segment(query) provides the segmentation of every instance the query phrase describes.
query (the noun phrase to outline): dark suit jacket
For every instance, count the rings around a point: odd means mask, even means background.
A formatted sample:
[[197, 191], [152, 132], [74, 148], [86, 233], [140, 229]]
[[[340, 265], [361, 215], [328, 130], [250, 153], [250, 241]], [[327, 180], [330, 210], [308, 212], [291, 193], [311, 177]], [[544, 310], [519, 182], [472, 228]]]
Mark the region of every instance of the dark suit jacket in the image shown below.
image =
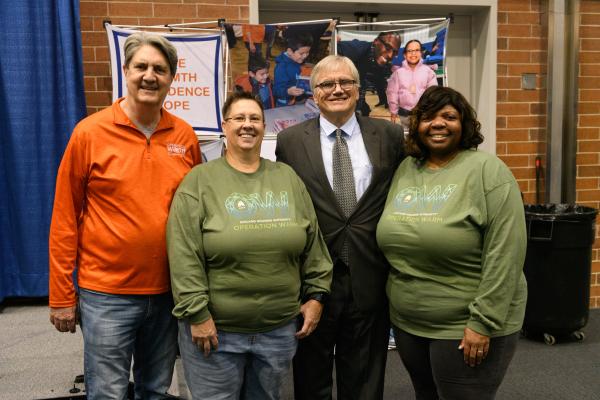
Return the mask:
[[359, 201], [353, 213], [347, 220], [338, 204], [325, 172], [321, 151], [319, 118], [312, 119], [286, 129], [278, 134], [276, 150], [277, 159], [291, 166], [305, 183], [314, 204], [320, 227], [334, 263], [337, 261], [344, 239], [348, 239], [350, 270], [354, 300], [358, 308], [363, 311], [373, 310], [385, 303], [385, 285], [389, 269], [389, 264], [377, 246], [375, 234], [377, 224], [383, 209], [392, 177], [397, 167], [404, 156], [402, 128], [385, 120], [369, 118], [357, 115], [364, 143], [373, 168], [371, 183]]

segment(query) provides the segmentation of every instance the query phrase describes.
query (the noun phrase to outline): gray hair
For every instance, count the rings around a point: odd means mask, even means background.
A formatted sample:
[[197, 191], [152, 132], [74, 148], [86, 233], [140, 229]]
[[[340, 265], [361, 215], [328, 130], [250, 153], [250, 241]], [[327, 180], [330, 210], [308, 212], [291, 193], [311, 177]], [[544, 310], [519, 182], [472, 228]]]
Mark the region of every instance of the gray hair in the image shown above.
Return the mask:
[[131, 60], [137, 51], [142, 47], [147, 45], [153, 47], [158, 50], [164, 55], [168, 62], [170, 69], [171, 76], [175, 76], [177, 68], [178, 58], [176, 49], [171, 42], [162, 36], [156, 34], [143, 32], [138, 32], [129, 36], [126, 40], [124, 46], [124, 54], [125, 60], [124, 64], [127, 68]]
[[324, 71], [341, 67], [342, 66], [346, 66], [350, 71], [353, 78], [356, 82], [358, 87], [360, 84], [360, 76], [358, 71], [356, 67], [352, 61], [348, 58], [344, 56], [336, 55], [328, 55], [317, 63], [313, 68], [310, 81], [310, 85], [313, 93], [315, 89], [318, 82], [319, 75]]

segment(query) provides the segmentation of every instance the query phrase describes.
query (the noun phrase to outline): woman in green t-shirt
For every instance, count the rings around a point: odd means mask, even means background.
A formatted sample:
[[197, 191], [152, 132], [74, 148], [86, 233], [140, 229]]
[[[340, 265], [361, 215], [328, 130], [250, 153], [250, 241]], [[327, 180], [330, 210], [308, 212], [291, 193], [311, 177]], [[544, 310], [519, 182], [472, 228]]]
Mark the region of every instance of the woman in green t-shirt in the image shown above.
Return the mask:
[[448, 87], [432, 87], [426, 90], [411, 113], [411, 122], [406, 144], [408, 156], [396, 172], [377, 231], [378, 244], [392, 266], [387, 284], [387, 292], [390, 302], [390, 315], [398, 351], [410, 375], [418, 399], [493, 399], [514, 354], [524, 315], [527, 291], [523, 271], [526, 243], [524, 210], [518, 185], [508, 168], [496, 156], [475, 150], [483, 140], [475, 112], [460, 93]]
[[232, 93], [223, 106], [223, 127], [227, 141], [227, 152], [225, 156], [192, 169], [179, 186], [172, 202], [167, 227], [167, 241], [173, 294], [175, 305], [173, 313], [179, 320], [179, 345], [187, 383], [194, 399], [278, 399], [297, 347], [297, 341], [311, 334], [319, 323], [324, 299], [329, 292], [332, 276], [332, 262], [319, 229], [313, 205], [304, 184], [289, 166], [260, 158], [260, 150], [265, 128], [262, 104], [248, 92]]

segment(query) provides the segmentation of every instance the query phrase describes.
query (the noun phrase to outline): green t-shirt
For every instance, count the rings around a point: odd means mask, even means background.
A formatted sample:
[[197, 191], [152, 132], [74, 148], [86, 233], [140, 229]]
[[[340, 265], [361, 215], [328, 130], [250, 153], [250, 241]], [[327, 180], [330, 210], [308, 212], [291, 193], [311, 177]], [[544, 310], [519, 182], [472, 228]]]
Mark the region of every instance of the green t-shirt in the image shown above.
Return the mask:
[[391, 321], [400, 328], [415, 335], [439, 339], [461, 339], [466, 326], [481, 334], [497, 337], [520, 331], [524, 315], [527, 294], [526, 283], [522, 270], [526, 251], [526, 232], [523, 206], [518, 185], [508, 168], [495, 156], [472, 150], [461, 151], [445, 168], [433, 170], [417, 164], [414, 158], [408, 158], [401, 164], [396, 172], [377, 231], [378, 244], [392, 266], [387, 284]]
[[175, 195], [171, 207], [167, 227], [167, 243], [175, 307], [172, 313], [178, 318], [186, 318], [192, 323], [200, 323], [212, 317], [218, 329], [235, 332], [265, 332], [282, 325], [298, 315], [301, 297], [314, 293], [329, 293], [332, 275], [332, 264], [326, 246], [320, 233], [312, 203], [303, 183], [291, 168], [284, 164], [262, 159], [258, 170], [253, 173], [243, 173], [232, 168], [224, 157], [196, 167], [184, 178]]

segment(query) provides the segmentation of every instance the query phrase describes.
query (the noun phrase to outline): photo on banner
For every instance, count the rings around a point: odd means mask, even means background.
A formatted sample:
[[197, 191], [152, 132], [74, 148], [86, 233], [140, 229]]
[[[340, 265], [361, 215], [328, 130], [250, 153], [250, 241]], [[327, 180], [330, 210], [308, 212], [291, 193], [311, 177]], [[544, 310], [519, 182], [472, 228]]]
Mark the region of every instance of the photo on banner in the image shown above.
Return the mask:
[[397, 28], [390, 24], [390, 29], [379, 31], [365, 31], [346, 28], [342, 25], [337, 27], [336, 41], [336, 54], [343, 55], [349, 58], [355, 63], [360, 75], [361, 85], [357, 111], [366, 116], [389, 118], [406, 126], [408, 122], [408, 113], [414, 106], [425, 89], [432, 85], [447, 85], [446, 54], [446, 40], [448, 32], [449, 20], [443, 22], [406, 28]]
[[[220, 110], [223, 102], [224, 84], [223, 75], [222, 36], [219, 28], [216, 33], [190, 33], [181, 34], [152, 32], [165, 37], [176, 47], [178, 55], [178, 64], [176, 73], [163, 106], [166, 110], [188, 122], [199, 135], [220, 133], [222, 131]], [[124, 60], [124, 44], [127, 37], [139, 30], [121, 28], [110, 24], [106, 24], [111, 62], [113, 94], [113, 101], [126, 95], [127, 90], [122, 67]]]
[[261, 100], [265, 109], [266, 135], [273, 135], [288, 127], [318, 115], [318, 109], [313, 100], [310, 85], [310, 75], [315, 64], [329, 54], [332, 34], [336, 20], [322, 20], [303, 23], [279, 24], [225, 24], [225, 30], [228, 40], [231, 70], [231, 90], [251, 92]]

